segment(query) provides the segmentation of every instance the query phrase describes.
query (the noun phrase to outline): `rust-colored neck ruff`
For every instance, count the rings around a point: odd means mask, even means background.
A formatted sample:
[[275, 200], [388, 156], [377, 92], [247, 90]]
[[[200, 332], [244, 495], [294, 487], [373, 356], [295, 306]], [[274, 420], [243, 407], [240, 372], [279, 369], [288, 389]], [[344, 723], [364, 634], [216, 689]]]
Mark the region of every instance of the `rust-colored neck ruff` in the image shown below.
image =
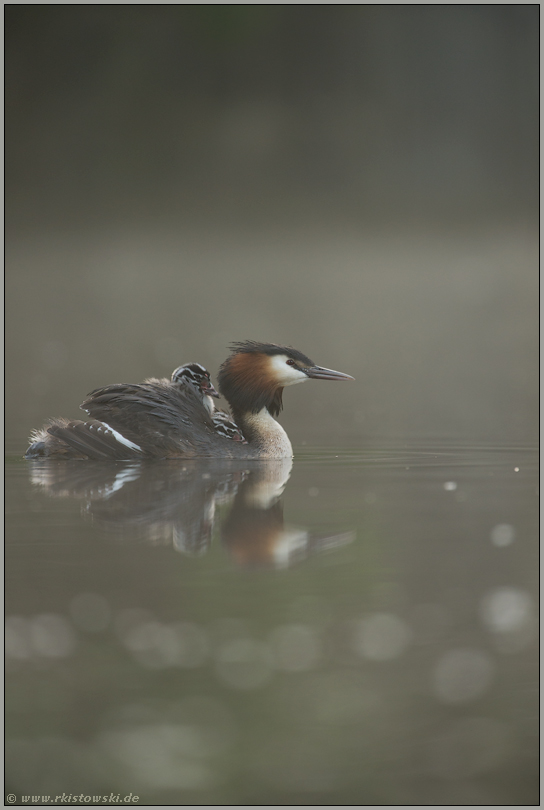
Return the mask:
[[269, 357], [263, 353], [239, 353], [231, 355], [221, 366], [218, 374], [219, 390], [229, 403], [236, 421], [247, 413], [257, 414], [265, 407], [273, 417], [277, 416], [282, 408], [282, 397], [283, 387], [278, 386], [271, 375]]

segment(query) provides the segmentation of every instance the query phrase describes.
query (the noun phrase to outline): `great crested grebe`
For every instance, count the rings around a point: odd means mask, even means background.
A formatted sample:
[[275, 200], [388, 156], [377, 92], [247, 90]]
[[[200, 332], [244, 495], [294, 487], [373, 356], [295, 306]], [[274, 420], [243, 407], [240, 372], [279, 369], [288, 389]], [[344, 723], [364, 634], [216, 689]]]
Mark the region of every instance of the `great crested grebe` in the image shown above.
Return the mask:
[[293, 457], [292, 446], [285, 431], [275, 418], [281, 410], [283, 388], [310, 379], [337, 380], [353, 380], [350, 375], [317, 366], [305, 355], [293, 348], [275, 344], [247, 341], [233, 344], [231, 354], [221, 366], [218, 374], [219, 390], [231, 407], [235, 425], [247, 442], [235, 441], [218, 433], [198, 386], [173, 384], [171, 380], [152, 380], [139, 384], [119, 384], [97, 389], [90, 393], [80, 407], [92, 418], [88, 421], [55, 419], [32, 436], [25, 458], [94, 459], [126, 460], [131, 459], [209, 457], [252, 459], [272, 459]]

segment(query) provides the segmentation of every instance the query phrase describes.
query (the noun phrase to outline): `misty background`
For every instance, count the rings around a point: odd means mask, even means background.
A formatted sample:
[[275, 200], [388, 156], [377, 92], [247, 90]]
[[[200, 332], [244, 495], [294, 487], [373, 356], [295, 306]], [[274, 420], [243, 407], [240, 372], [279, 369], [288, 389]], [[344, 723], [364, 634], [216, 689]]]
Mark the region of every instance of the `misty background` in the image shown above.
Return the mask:
[[538, 436], [538, 99], [539, 5], [6, 5], [5, 14], [6, 60], [6, 418], [8, 450], [23, 453], [29, 431], [51, 416], [77, 417], [84, 396], [96, 386], [166, 375], [182, 362], [200, 361], [215, 375], [230, 342], [248, 338], [294, 345], [319, 364], [353, 374], [357, 382], [340, 386], [316, 382], [286, 391], [282, 420], [294, 444], [364, 445], [366, 441], [434, 438], [528, 443]]

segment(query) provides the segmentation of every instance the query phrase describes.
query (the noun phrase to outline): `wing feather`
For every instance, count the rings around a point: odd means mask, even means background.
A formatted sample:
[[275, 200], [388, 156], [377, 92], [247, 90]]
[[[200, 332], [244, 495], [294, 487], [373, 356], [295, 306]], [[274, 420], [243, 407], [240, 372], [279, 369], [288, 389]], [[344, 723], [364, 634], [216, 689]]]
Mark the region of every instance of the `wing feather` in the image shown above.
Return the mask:
[[122, 460], [138, 458], [142, 458], [142, 453], [126, 446], [119, 442], [113, 433], [109, 431], [99, 422], [93, 420], [85, 422], [76, 420], [65, 423], [55, 422], [47, 428], [47, 433], [77, 452], [90, 459], [101, 460]]
[[204, 455], [213, 455], [210, 439], [215, 433], [214, 426], [200, 398], [190, 386], [173, 386], [167, 381], [160, 385], [155, 380], [153, 384], [118, 384], [96, 389], [90, 393], [81, 406], [91, 417], [104, 423], [122, 434], [126, 439], [139, 445], [145, 454], [157, 457]]

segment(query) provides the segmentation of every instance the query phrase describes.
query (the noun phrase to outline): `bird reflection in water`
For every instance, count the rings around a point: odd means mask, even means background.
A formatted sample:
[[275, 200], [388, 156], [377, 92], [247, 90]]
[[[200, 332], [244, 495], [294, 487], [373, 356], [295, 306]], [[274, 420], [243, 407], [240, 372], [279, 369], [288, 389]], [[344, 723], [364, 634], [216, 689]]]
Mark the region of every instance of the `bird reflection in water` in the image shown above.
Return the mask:
[[171, 543], [176, 551], [189, 556], [203, 555], [210, 547], [214, 536], [219, 536], [234, 562], [242, 568], [285, 568], [303, 560], [312, 554], [329, 551], [352, 542], [356, 536], [354, 531], [317, 535], [304, 528], [285, 525], [281, 498], [291, 472], [292, 458], [275, 460], [237, 461], [180, 461], [82, 464], [78, 461], [58, 463], [44, 460], [33, 463], [30, 472], [32, 483], [41, 487], [51, 496], [81, 499], [83, 515], [98, 526], [124, 540], [149, 542], [162, 545]]

